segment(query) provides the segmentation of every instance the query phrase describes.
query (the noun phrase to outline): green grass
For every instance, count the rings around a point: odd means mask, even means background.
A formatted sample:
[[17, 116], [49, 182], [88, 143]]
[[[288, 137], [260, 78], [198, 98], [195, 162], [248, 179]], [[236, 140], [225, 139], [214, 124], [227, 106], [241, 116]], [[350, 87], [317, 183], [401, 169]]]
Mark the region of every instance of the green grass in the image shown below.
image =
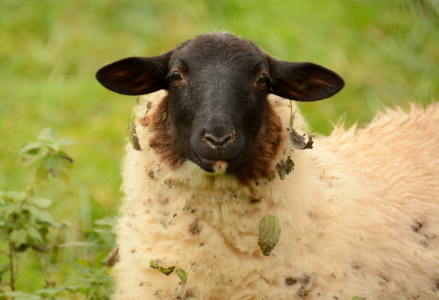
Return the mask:
[[[23, 143], [33, 140], [43, 128], [52, 127], [59, 135], [73, 138], [80, 143], [71, 147], [70, 152], [75, 159], [76, 169], [71, 172], [72, 183], [69, 188], [60, 183], [48, 194], [57, 201], [55, 209], [59, 219], [68, 219], [79, 232], [97, 218], [115, 215], [121, 198], [119, 167], [125, 142], [125, 124], [136, 98], [114, 94], [101, 87], [94, 79], [94, 72], [103, 65], [127, 56], [155, 56], [196, 35], [217, 30], [225, 30], [254, 41], [271, 55], [283, 60], [316, 62], [334, 70], [346, 79], [346, 88], [332, 99], [300, 105], [315, 132], [328, 134], [341, 117], [345, 117], [347, 127], [358, 121], [363, 126], [383, 106], [407, 106], [408, 101], [426, 104], [437, 100], [439, 93], [439, 31], [438, 8], [433, 0], [423, 1], [424, 7], [417, 0], [361, 1], [291, 1], [275, 0], [269, 1], [185, 0], [179, 1], [159, 0], [137, 1], [122, 0], [106, 1], [102, 0], [48, 1], [1, 0], [0, 7], [0, 130], [2, 140], [0, 148], [0, 190], [21, 189], [29, 170], [15, 168], [16, 154]], [[66, 257], [60, 263], [59, 269], [66, 268], [72, 257]], [[31, 271], [22, 270], [29, 279], [35, 276]], [[70, 239], [77, 238], [78, 234], [71, 234]]]

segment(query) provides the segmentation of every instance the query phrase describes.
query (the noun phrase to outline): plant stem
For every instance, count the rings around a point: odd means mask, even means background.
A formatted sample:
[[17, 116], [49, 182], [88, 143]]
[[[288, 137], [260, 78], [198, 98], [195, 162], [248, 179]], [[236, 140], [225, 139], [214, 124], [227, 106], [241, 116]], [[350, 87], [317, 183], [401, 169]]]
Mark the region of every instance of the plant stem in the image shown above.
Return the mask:
[[280, 197], [275, 206], [275, 208], [273, 214], [274, 216], [275, 214], [279, 204], [282, 202], [282, 198]]
[[9, 255], [8, 253], [9, 258], [9, 262], [10, 280], [10, 287], [12, 291], [15, 291], [15, 275], [16, 277], [15, 268], [15, 261], [14, 263], [15, 255], [15, 250], [13, 245], [12, 242], [9, 242]]

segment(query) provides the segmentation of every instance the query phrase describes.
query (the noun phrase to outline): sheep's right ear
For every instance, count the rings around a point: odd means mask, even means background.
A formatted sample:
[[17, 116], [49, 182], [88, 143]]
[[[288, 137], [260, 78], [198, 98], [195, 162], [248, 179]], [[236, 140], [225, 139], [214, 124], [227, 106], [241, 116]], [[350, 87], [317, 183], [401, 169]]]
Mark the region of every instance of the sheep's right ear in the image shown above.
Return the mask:
[[99, 69], [96, 75], [97, 80], [105, 87], [114, 92], [126, 95], [141, 95], [150, 93], [167, 88], [167, 82], [166, 78], [168, 71], [168, 67], [172, 51], [155, 57], [132, 57], [123, 59], [110, 64]]

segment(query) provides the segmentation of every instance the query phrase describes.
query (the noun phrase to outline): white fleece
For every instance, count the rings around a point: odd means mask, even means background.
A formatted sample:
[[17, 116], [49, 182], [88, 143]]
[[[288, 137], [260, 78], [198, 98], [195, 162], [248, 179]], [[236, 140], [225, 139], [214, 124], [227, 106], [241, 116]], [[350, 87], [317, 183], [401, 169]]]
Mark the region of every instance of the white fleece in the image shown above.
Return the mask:
[[[368, 127], [361, 130], [336, 128], [330, 137], [318, 137], [312, 150], [296, 150], [287, 137], [274, 163], [291, 156], [296, 169], [282, 181], [278, 176], [273, 180], [261, 179], [243, 186], [231, 175], [210, 175], [191, 162], [186, 160], [178, 170], [171, 170], [149, 146], [149, 140], [155, 131], [138, 123], [136, 127], [142, 151], [137, 151], [129, 144], [123, 166], [123, 215], [118, 222], [117, 231], [120, 260], [115, 269], [116, 289], [114, 300], [164, 299], [258, 300], [267, 299], [351, 299], [356, 295], [371, 299], [439, 299], [439, 104], [433, 104], [426, 110], [413, 106], [408, 114], [400, 109], [387, 111], [378, 115]], [[276, 215], [279, 219], [282, 230], [279, 242], [269, 257], [263, 255], [258, 245], [259, 223], [264, 214], [272, 214], [277, 203]], [[271, 95], [269, 100], [286, 128], [290, 115], [290, 101]], [[151, 260], [163, 267], [175, 266], [187, 272], [187, 284], [183, 286], [175, 272], [167, 276], [150, 267]], [[161, 91], [148, 97], [136, 110], [138, 118], [145, 116], [147, 102], [152, 102], [153, 110], [165, 94]], [[302, 134], [307, 125], [294, 105], [296, 115], [294, 127]]]

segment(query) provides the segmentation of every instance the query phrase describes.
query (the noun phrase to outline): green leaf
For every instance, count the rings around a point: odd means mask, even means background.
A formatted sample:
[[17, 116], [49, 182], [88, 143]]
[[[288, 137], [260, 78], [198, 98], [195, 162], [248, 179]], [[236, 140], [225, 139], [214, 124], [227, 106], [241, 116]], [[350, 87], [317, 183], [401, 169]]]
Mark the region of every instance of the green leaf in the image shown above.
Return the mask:
[[9, 238], [16, 248], [17, 248], [27, 243], [27, 237], [28, 235], [26, 230], [24, 229], [19, 229], [17, 230], [13, 230], [11, 233]]
[[60, 225], [60, 223], [56, 222], [53, 216], [48, 212], [43, 210], [38, 210], [34, 215], [38, 222], [43, 223], [45, 223], [53, 227], [59, 227]]
[[66, 185], [70, 185], [70, 178], [67, 173], [68, 172], [66, 172], [62, 170], [58, 175], [58, 178], [63, 181]]
[[44, 157], [42, 162], [44, 169], [48, 172], [54, 177], [58, 177], [60, 173], [62, 165], [62, 158], [58, 155], [49, 155], [45, 157]]
[[32, 164], [42, 158], [42, 157], [41, 153], [37, 154], [27, 154], [23, 155], [19, 160], [18, 159], [17, 166], [22, 167], [24, 167]]
[[289, 155], [286, 160], [282, 160], [277, 164], [276, 165], [276, 169], [278, 173], [281, 180], [284, 180], [286, 175], [287, 175], [292, 171], [294, 170], [295, 165], [293, 161], [291, 159]]
[[41, 164], [37, 170], [35, 174], [35, 180], [37, 185], [39, 186], [43, 186], [44, 184], [48, 179], [49, 172], [43, 167], [43, 164]]
[[47, 208], [52, 205], [52, 200], [47, 198], [39, 197], [32, 197], [31, 200], [32, 203], [36, 206], [43, 209]]
[[51, 142], [55, 142], [57, 138], [57, 136], [55, 132], [52, 128], [47, 128], [43, 130], [38, 137], [39, 140], [44, 141]]
[[181, 281], [182, 286], [183, 285], [186, 285], [187, 281], [187, 273], [182, 269], [180, 268], [176, 270], [176, 274], [177, 274]]
[[[39, 150], [43, 145], [43, 143], [39, 142], [32, 142], [25, 144], [20, 150], [17, 155], [21, 155], [27, 152], [35, 150]], [[33, 155], [36, 153], [30, 153]]]
[[26, 230], [27, 235], [32, 239], [37, 242], [43, 242], [41, 234], [36, 229], [31, 227], [27, 227]]
[[67, 146], [75, 144], [77, 144], [77, 141], [73, 140], [69, 138], [63, 137], [64, 138], [60, 138], [57, 142], [59, 145], [63, 146]]
[[105, 218], [99, 219], [93, 222], [95, 223], [93, 224], [103, 226], [108, 226], [113, 227], [115, 224], [115, 219], [110, 217]]
[[259, 231], [259, 238], [258, 243], [262, 251], [265, 256], [269, 256], [271, 252], [279, 241], [281, 230], [279, 219], [275, 215], [268, 214], [262, 218], [260, 222]]
[[170, 267], [166, 268], [162, 267], [155, 263], [156, 262], [151, 261], [150, 263], [150, 267], [168, 276], [172, 273], [175, 268], [175, 266]]

